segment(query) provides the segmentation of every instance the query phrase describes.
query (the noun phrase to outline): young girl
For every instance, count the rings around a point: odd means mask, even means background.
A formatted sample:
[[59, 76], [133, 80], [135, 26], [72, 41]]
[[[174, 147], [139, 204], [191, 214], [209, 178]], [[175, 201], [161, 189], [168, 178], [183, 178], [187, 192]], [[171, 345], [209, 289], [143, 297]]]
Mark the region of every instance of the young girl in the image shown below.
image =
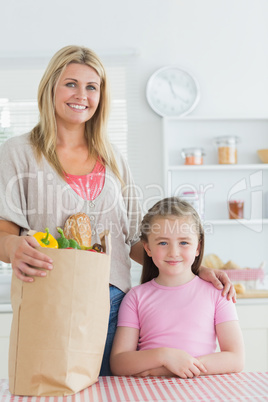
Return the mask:
[[[131, 289], [122, 302], [119, 312], [118, 325], [112, 349], [110, 364], [114, 375], [167, 375], [187, 378], [204, 374], [219, 374], [242, 371], [244, 362], [244, 353], [243, 340], [235, 308], [233, 302], [222, 296], [220, 291], [197, 276], [204, 250], [204, 234], [198, 214], [188, 203], [175, 197], [164, 199], [151, 208], [144, 218], [141, 225], [141, 239], [144, 245], [145, 253], [141, 284]], [[215, 354], [217, 336], [221, 351]]]

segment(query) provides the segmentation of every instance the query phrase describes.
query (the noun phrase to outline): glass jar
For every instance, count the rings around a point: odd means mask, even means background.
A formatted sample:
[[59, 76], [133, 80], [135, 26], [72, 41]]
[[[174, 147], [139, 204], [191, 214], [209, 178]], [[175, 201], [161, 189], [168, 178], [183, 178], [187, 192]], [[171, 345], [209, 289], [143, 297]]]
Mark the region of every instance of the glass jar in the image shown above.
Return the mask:
[[237, 143], [239, 142], [239, 138], [235, 136], [225, 136], [221, 137], [218, 137], [214, 140], [218, 148], [218, 163], [221, 164], [236, 164], [237, 162]]
[[244, 217], [244, 201], [240, 200], [230, 200], [229, 203], [229, 219], [243, 219]]
[[183, 191], [179, 196], [180, 199], [182, 199], [187, 202], [196, 210], [200, 217], [201, 221], [204, 221], [204, 193], [200, 191]]
[[203, 163], [203, 157], [205, 154], [203, 150], [203, 148], [185, 148], [181, 150], [181, 155], [184, 159], [184, 164], [187, 165], [202, 165]]

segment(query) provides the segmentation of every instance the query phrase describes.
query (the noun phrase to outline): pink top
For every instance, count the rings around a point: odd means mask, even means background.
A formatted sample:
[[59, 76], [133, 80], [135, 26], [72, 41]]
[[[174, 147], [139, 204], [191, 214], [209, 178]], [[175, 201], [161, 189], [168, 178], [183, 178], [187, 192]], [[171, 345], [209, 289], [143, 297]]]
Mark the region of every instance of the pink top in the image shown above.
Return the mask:
[[96, 163], [92, 172], [88, 174], [84, 175], [77, 175], [65, 174], [66, 180], [67, 182], [78, 195], [85, 200], [94, 200], [101, 192], [103, 188], [105, 180], [105, 166], [101, 163], [100, 159], [97, 159]]
[[140, 329], [138, 346], [138, 350], [146, 350], [161, 347], [167, 347], [181, 349], [185, 351], [194, 357], [214, 353], [216, 349], [216, 338], [215, 325], [227, 321], [238, 320], [234, 303], [221, 296], [221, 290], [217, 290], [212, 284], [202, 280], [197, 275], [194, 279], [184, 285], [173, 287], [168, 287], [159, 285], [153, 280], [144, 284], [134, 287], [127, 293], [122, 302], [120, 307], [118, 321], [118, 326], [124, 326]]

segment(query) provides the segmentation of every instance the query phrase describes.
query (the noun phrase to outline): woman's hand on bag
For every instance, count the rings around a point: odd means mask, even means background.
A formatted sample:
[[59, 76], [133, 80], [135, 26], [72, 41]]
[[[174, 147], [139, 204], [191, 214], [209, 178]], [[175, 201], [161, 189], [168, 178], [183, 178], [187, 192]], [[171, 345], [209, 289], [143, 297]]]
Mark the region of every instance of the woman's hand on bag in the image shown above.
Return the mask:
[[218, 289], [222, 289], [222, 295], [227, 297], [228, 300], [232, 300], [235, 304], [236, 302], [236, 293], [234, 287], [227, 274], [222, 270], [211, 269], [204, 266], [199, 267], [199, 276], [204, 280], [210, 282]]
[[16, 276], [20, 279], [25, 282], [34, 282], [33, 276], [42, 277], [46, 276], [46, 272], [42, 270], [38, 269], [32, 268], [32, 266], [43, 269], [48, 270], [52, 270], [52, 261], [49, 257], [35, 249], [39, 244], [37, 240], [31, 236], [10, 236], [9, 240], [7, 241], [7, 245], [9, 250], [10, 260], [14, 272]]

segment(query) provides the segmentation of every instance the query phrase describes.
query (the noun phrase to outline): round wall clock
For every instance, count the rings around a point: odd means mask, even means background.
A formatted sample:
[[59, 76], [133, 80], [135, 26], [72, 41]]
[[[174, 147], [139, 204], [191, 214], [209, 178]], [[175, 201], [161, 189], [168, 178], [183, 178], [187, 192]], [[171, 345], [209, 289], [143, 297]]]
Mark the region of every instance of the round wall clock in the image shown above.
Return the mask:
[[166, 66], [156, 71], [150, 78], [147, 84], [146, 93], [147, 99], [149, 104], [154, 111], [161, 116], [166, 117], [172, 116], [177, 117], [183, 116], [191, 112], [198, 104], [200, 97], [200, 91], [199, 86], [195, 78], [188, 72], [177, 66]]

